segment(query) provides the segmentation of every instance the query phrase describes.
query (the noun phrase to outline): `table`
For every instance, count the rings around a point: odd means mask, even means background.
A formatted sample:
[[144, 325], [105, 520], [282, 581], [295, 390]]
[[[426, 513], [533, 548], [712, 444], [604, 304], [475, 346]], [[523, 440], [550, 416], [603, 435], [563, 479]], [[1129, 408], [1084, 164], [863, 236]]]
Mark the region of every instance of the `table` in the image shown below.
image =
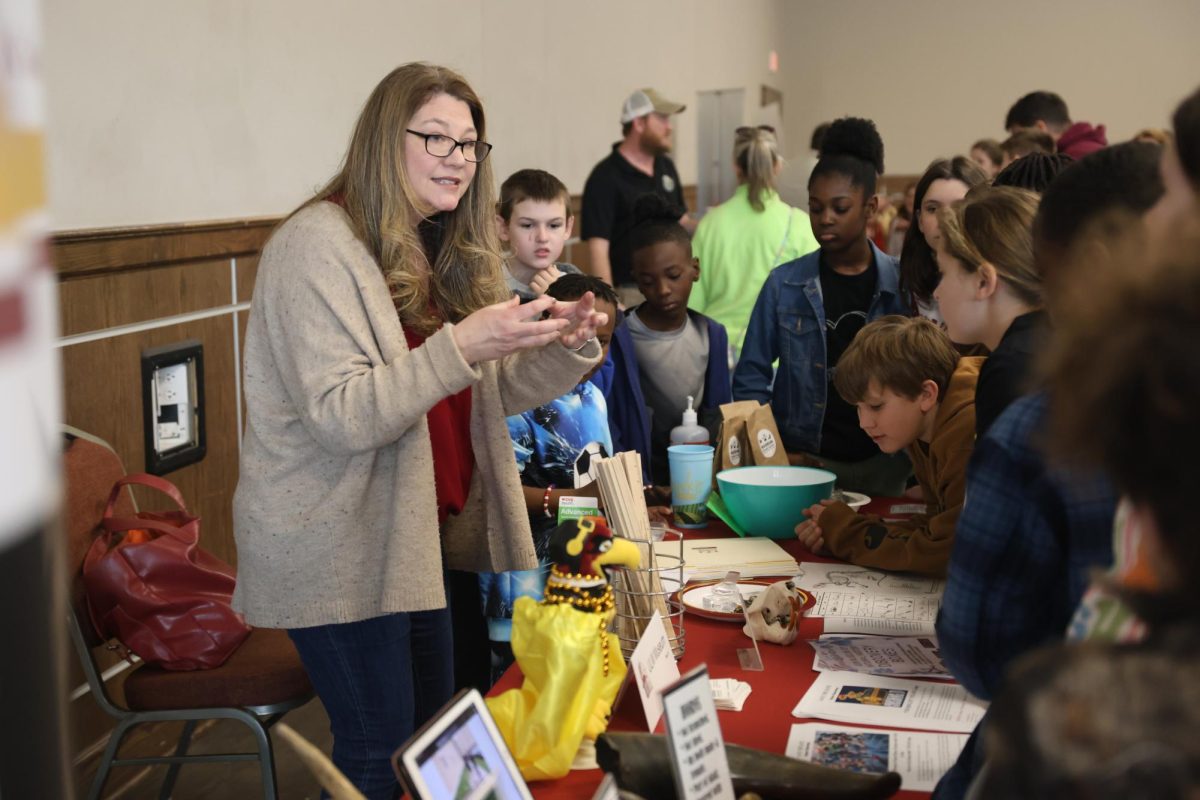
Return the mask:
[[[739, 624], [713, 620], [685, 613], [686, 649], [679, 663], [681, 674], [701, 664], [706, 664], [711, 678], [735, 678], [752, 684], [753, 690], [741, 712], [719, 711], [725, 742], [780, 753], [784, 752], [791, 726], [796, 723], [816, 720], [794, 718], [791, 711], [819, 674], [812, 670], [815, 653], [804, 641], [817, 638], [823, 632], [823, 619], [807, 617], [802, 621], [798, 640], [788, 647], [759, 643], [765, 671], [747, 672], [742, 670], [736, 656], [736, 648], [749, 644]], [[576, 771], [557, 781], [540, 781], [529, 785], [537, 800], [575, 800], [590, 797], [603, 774], [600, 770]], [[616, 731], [645, 731], [645, 720], [636, 691], [625, 691], [614, 712], [608, 729]], [[837, 562], [832, 558], [815, 555], [794, 539], [776, 541], [798, 561]], [[723, 522], [713, 519], [706, 528], [685, 531], [686, 539], [727, 537], [735, 535]], [[495, 694], [520, 686], [523, 677], [515, 664], [488, 693]], [[862, 511], [890, 516], [891, 504], [914, 502], [903, 498], [877, 498]], [[894, 797], [912, 799], [929, 797], [925, 792], [901, 791]]]

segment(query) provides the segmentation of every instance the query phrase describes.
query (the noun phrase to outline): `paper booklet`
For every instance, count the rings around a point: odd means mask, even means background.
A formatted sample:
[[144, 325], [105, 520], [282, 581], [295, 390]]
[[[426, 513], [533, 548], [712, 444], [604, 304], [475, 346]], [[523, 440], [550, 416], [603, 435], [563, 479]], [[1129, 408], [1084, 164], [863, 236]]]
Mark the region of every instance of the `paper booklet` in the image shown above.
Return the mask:
[[851, 672], [822, 672], [792, 712], [795, 717], [812, 717], [834, 721], [948, 732], [970, 733], [986, 712], [987, 703], [972, 696], [960, 685], [955, 684], [885, 677]]
[[898, 638], [873, 636], [857, 637], [833, 636], [827, 634], [816, 641], [808, 642], [816, 652], [814, 669], [818, 671], [846, 671], [897, 677], [926, 677], [949, 678], [949, 672], [942, 660], [935, 639], [931, 637]]
[[[803, 574], [796, 582], [799, 586], [813, 593], [816, 604], [806, 612], [806, 616], [843, 619], [836, 632], [906, 635], [932, 635], [944, 588], [944, 580], [900, 573], [892, 573], [844, 564], [805, 562], [800, 564]], [[889, 627], [876, 625], [874, 629], [852, 630], [846, 626], [867, 626], [869, 622], [894, 621], [910, 624]], [[826, 631], [833, 632], [827, 620]]]
[[903, 790], [931, 792], [941, 777], [955, 762], [969, 737], [965, 734], [943, 733], [922, 733], [842, 726], [825, 723], [805, 723], [792, 725], [785, 752], [787, 756], [826, 766], [857, 772], [898, 772], [901, 776]]
[[[731, 570], [739, 572], [741, 578], [752, 578], [772, 576], [795, 576], [799, 570], [799, 566], [793, 557], [771, 539], [759, 537], [732, 538], [687, 540], [683, 542], [684, 582], [721, 579]], [[679, 542], [664, 541], [655, 543], [656, 553], [669, 556], [679, 554]]]

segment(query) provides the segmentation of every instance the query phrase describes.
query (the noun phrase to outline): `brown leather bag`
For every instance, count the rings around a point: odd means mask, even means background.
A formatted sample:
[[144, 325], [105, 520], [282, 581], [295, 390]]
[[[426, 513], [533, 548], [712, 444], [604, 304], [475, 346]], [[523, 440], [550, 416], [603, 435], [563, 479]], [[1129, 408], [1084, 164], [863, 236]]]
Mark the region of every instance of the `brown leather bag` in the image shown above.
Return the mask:
[[[198, 546], [199, 518], [189, 514], [178, 488], [164, 479], [144, 473], [125, 476], [112, 487], [101, 525], [104, 530], [92, 543], [83, 563], [83, 577], [92, 622], [101, 637], [115, 638], [143, 660], [169, 670], [192, 670], [220, 667], [248, 635], [251, 629], [229, 605], [236, 581], [234, 569]], [[139, 512], [136, 517], [113, 518], [114, 503], [126, 485], [139, 485], [159, 490], [173, 499], [178, 510], [163, 512]]]

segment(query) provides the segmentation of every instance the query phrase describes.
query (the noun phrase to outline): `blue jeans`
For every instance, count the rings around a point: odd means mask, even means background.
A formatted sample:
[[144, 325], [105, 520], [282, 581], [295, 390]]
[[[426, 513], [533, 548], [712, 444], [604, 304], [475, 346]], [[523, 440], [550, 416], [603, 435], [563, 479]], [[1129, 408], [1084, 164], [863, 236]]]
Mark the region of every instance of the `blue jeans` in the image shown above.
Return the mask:
[[390, 762], [391, 754], [453, 696], [453, 647], [449, 609], [392, 614], [351, 623], [318, 626], [287, 631], [330, 718], [333, 737], [333, 762], [369, 800], [391, 800], [399, 795], [399, 787]]

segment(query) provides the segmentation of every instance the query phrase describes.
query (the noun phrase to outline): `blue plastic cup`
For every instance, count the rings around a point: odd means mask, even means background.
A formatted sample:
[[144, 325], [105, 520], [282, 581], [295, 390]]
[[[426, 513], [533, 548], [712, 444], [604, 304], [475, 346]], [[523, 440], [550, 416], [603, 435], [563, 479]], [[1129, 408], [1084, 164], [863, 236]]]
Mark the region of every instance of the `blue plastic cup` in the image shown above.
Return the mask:
[[712, 487], [712, 474], [714, 455], [714, 447], [710, 445], [673, 445], [668, 448], [668, 456], [671, 482], [672, 504], [676, 526], [684, 528], [700, 528], [706, 526], [708, 515], [707, 503]]

